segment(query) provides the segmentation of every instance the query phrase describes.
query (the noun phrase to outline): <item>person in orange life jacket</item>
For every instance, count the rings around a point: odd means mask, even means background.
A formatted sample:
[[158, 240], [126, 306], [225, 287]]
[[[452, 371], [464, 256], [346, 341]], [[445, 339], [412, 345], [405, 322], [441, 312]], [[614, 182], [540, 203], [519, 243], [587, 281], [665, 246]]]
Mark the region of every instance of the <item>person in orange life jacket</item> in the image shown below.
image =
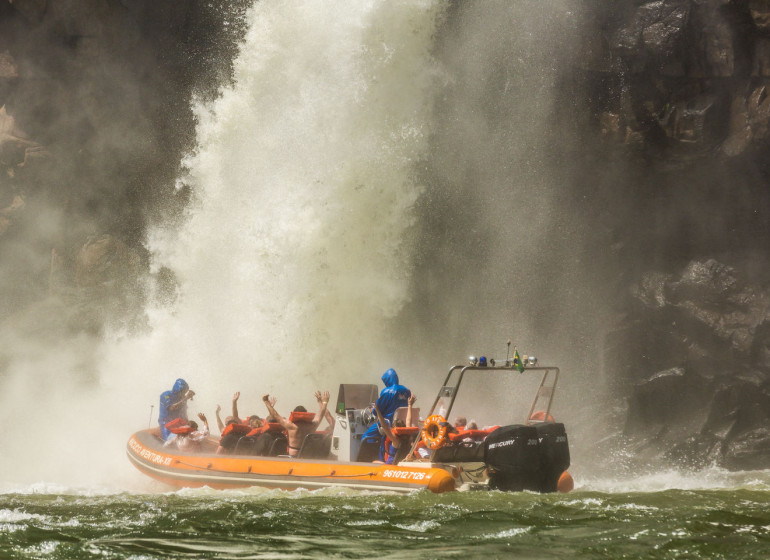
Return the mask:
[[162, 439], [167, 440], [172, 433], [164, 426], [169, 422], [178, 418], [187, 420], [187, 401], [192, 399], [195, 393], [189, 389], [187, 382], [179, 377], [176, 381], [171, 391], [165, 391], [160, 396], [159, 416], [158, 421], [160, 426]]
[[196, 422], [190, 420], [189, 426], [193, 430], [187, 434], [180, 434], [175, 438], [170, 438], [164, 443], [164, 447], [175, 447], [181, 451], [192, 452], [201, 451], [201, 442], [207, 438], [210, 432], [206, 416], [202, 413], [197, 414], [205, 427], [200, 431]]
[[[248, 425], [253, 428], [260, 428], [263, 424], [262, 419], [257, 415], [250, 415], [247, 421]], [[240, 396], [240, 392], [236, 392], [233, 397], [232, 406], [232, 416], [237, 419], [241, 419], [238, 412], [237, 403]]]
[[[319, 400], [320, 408], [311, 421], [297, 424], [289, 420], [284, 418], [274, 409], [275, 399], [271, 400], [269, 394], [263, 395], [263, 400], [271, 416], [286, 429], [288, 442], [288, 454], [293, 457], [297, 456], [306, 435], [310, 433], [315, 432], [321, 420], [325, 415], [330, 395], [329, 391], [325, 391]], [[307, 412], [304, 406], [297, 406], [293, 411], [302, 413]]]
[[[396, 455], [401, 445], [409, 445], [409, 438], [403, 438], [396, 435], [392, 430], [388, 422], [382, 415], [375, 403], [374, 409], [377, 415], [379, 423], [382, 427], [386, 437], [385, 448], [386, 458], [384, 463], [389, 464], [394, 464]], [[393, 427], [396, 428], [411, 426], [412, 418], [412, 409], [413, 405], [416, 400], [416, 396], [412, 393], [407, 402], [408, 408], [405, 422], [399, 419], [393, 422]], [[377, 463], [382, 461], [373, 461]]]
[[[238, 418], [237, 403], [240, 393], [236, 392], [233, 397], [233, 414], [226, 417], [224, 423], [222, 420], [220, 415], [221, 411], [221, 405], [217, 405], [216, 411], [215, 411], [218, 428], [221, 434], [223, 432], [227, 424], [231, 423], [231, 420]], [[248, 420], [248, 424], [254, 428], [262, 426], [262, 420], [256, 415], [251, 415]], [[271, 420], [267, 420], [268, 422], [272, 422]], [[275, 401], [273, 398], [273, 405]]]
[[[240, 438], [250, 429], [245, 425], [240, 423], [240, 421], [236, 418], [229, 416], [226, 421], [219, 443], [216, 454], [232, 453]], [[234, 430], [235, 427], [241, 428], [237, 430]], [[228, 429], [232, 424], [233, 428]]]
[[[391, 368], [384, 373], [381, 378], [385, 386], [376, 402], [376, 406], [380, 411], [385, 420], [392, 422], [394, 412], [401, 407], [407, 406], [411, 391], [404, 386], [399, 384], [398, 376], [395, 370]], [[385, 460], [385, 454], [384, 441], [380, 433], [380, 427], [379, 422], [374, 422], [362, 436], [362, 442], [380, 442], [379, 458], [381, 462]]]

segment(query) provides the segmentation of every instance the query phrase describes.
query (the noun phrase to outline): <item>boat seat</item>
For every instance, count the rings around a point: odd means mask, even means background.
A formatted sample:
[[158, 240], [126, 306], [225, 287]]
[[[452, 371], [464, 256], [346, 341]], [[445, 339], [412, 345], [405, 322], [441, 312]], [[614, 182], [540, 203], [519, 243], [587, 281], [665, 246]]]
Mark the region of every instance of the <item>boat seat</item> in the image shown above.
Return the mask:
[[288, 454], [288, 442], [287, 438], [284, 434], [280, 434], [274, 437], [269, 449], [267, 456], [276, 457], [274, 456], [284, 455]]
[[409, 436], [407, 441], [401, 443], [397, 449], [396, 456], [395, 454], [394, 464], [397, 464], [403, 460], [406, 456], [410, 450], [419, 434], [419, 432], [410, 436]]
[[306, 435], [302, 445], [298, 453], [297, 458], [314, 459], [324, 459], [328, 457], [331, 447], [331, 438], [329, 434], [314, 432]]
[[356, 458], [356, 462], [373, 462], [379, 458], [380, 441], [372, 442], [362, 441]]
[[242, 436], [238, 441], [234, 449], [234, 454], [239, 455], [256, 455], [256, 448], [258, 441], [259, 437], [247, 436]]
[[262, 456], [276, 456], [286, 454], [287, 450], [287, 437], [281, 432], [273, 432], [269, 431], [259, 435], [256, 439], [252, 452], [253, 455]]

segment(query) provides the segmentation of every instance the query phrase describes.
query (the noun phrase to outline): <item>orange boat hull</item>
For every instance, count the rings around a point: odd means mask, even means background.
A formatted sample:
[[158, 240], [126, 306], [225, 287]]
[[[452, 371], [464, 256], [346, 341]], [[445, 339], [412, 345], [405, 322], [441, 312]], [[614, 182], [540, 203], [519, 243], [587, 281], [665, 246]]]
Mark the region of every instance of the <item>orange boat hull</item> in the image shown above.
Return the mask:
[[143, 473], [164, 483], [179, 487], [209, 487], [219, 489], [239, 488], [251, 486], [287, 489], [333, 487], [342, 487], [374, 490], [408, 492], [419, 489], [426, 489], [438, 493], [455, 490], [459, 485], [459, 480], [447, 471], [440, 468], [313, 460], [273, 457], [259, 457], [209, 454], [183, 454], [178, 451], [164, 448], [156, 436], [149, 429], [135, 433], [128, 441], [127, 454], [132, 463]]

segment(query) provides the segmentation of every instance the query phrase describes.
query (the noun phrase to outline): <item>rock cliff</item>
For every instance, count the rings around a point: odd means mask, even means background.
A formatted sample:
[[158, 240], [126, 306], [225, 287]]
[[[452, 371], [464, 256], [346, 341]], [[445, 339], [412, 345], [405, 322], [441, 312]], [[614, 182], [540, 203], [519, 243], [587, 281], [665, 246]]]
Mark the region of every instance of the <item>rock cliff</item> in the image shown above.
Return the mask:
[[[591, 215], [608, 233], [595, 241], [609, 250], [605, 268], [615, 280], [613, 306], [619, 318], [606, 337], [605, 370], [612, 396], [628, 404], [617, 439], [627, 441], [637, 459], [657, 458], [685, 464], [717, 464], [731, 468], [770, 468], [770, 375], [768, 371], [768, 248], [770, 219], [768, 161], [770, 110], [770, 3], [762, 0], [659, 0], [582, 3], [582, 47], [574, 59], [566, 90], [578, 97], [580, 137], [593, 147], [584, 152], [598, 171], [593, 173], [593, 188], [617, 216]], [[585, 173], [578, 182], [583, 193], [592, 180]]]
[[[0, 262], [0, 317], [4, 317], [53, 292], [77, 298], [84, 278], [100, 277], [102, 286], [127, 284], [115, 281], [126, 273], [135, 275], [146, 270], [146, 256], [142, 244], [147, 224], [173, 220], [184, 207], [188, 196], [186, 189], [174, 187], [182, 153], [194, 144], [194, 122], [189, 103], [193, 93], [203, 97], [214, 95], [216, 88], [230, 78], [230, 64], [243, 29], [242, 16], [249, 1], [214, 3], [197, 0], [155, 1], [151, 0], [0, 0]], [[116, 248], [118, 255], [114, 260], [110, 250], [93, 259], [81, 259], [96, 246]], [[134, 277], [130, 298], [134, 303], [143, 301], [140, 282]], [[104, 293], [119, 300], [129, 297], [126, 292], [115, 288]], [[127, 259], [135, 264], [128, 268], [107, 264]], [[109, 235], [114, 241], [105, 246], [103, 235]]]

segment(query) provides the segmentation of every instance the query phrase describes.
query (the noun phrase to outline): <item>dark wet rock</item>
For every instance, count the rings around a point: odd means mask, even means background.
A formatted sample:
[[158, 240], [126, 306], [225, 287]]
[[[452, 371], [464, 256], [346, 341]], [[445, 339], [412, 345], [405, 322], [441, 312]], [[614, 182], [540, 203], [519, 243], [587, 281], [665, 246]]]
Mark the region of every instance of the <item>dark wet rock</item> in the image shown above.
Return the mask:
[[80, 249], [76, 258], [76, 264], [75, 277], [77, 285], [81, 287], [91, 287], [110, 284], [115, 284], [134, 281], [138, 278], [141, 271], [141, 260], [138, 254], [129, 248], [126, 244], [110, 235], [103, 235], [97, 238], [90, 238]]
[[14, 0], [11, 3], [12, 7], [28, 22], [33, 24], [38, 23], [42, 20], [48, 6], [48, 0]]
[[[580, 57], [577, 63], [586, 74], [584, 79], [596, 81], [598, 73], [603, 83], [614, 84], [609, 94], [592, 97], [598, 128], [604, 138], [612, 138], [620, 144], [673, 159], [688, 160], [695, 156], [707, 157], [720, 145], [725, 157], [738, 157], [762, 144], [766, 137], [767, 108], [764, 104], [764, 83], [757, 83], [753, 78], [770, 76], [770, 37], [767, 26], [769, 8], [766, 2], [732, 2], [720, 0], [661, 0], [640, 2], [622, 0], [613, 4], [613, 12], [610, 16], [602, 3], [591, 3]], [[606, 114], [618, 114], [621, 129], [628, 127], [625, 135], [607, 135]]]
[[626, 21], [616, 32], [613, 38], [613, 46], [628, 56], [638, 60], [644, 55], [663, 56], [670, 54], [682, 42], [690, 3], [686, 0], [667, 1], [661, 0], [651, 2], [644, 2], [636, 9], [629, 12]]
[[[762, 455], [770, 422], [770, 293], [763, 287], [745, 282], [733, 268], [713, 259], [690, 262], [678, 275], [655, 273], [646, 274], [632, 291], [628, 315], [607, 338], [606, 365], [616, 370], [609, 377], [617, 376], [615, 391], [627, 399], [628, 407], [624, 433], [649, 454], [687, 464], [718, 464], [731, 468], [766, 468], [770, 460]], [[750, 448], [753, 444], [759, 445], [755, 452]]]
[[19, 77], [18, 71], [18, 67], [14, 59], [7, 50], [4, 52], [0, 52], [0, 79], [9, 80], [15, 79]]
[[[24, 209], [0, 214], [0, 320], [49, 295], [52, 277], [59, 291], [79, 289], [90, 295], [110, 284], [93, 278], [104, 262], [91, 269], [76, 261], [84, 238], [108, 234], [141, 255], [148, 224], [179, 220], [189, 196], [180, 196], [174, 184], [182, 155], [194, 145], [195, 122], [189, 102], [194, 89], [201, 99], [210, 99], [231, 74], [232, 59], [245, 30], [244, 15], [252, 0], [235, 0], [224, 3], [178, 0], [172, 2], [81, 0], [0, 0], [0, 211], [6, 210], [17, 195], [24, 200]], [[125, 305], [119, 311], [143, 315], [143, 300], [136, 296], [134, 310]], [[146, 259], [142, 258], [143, 274], [149, 278]], [[39, 227], [39, 216], [46, 216], [46, 227]], [[126, 289], [141, 293], [131, 281]]]
[[766, 32], [770, 32], [770, 3], [766, 0], [749, 0], [749, 10], [753, 22], [759, 30]]
[[736, 470], [766, 469], [770, 468], [770, 424], [766, 423], [766, 426], [760, 427], [745, 433], [740, 436], [735, 438], [728, 443], [724, 452], [724, 465], [728, 468]]

